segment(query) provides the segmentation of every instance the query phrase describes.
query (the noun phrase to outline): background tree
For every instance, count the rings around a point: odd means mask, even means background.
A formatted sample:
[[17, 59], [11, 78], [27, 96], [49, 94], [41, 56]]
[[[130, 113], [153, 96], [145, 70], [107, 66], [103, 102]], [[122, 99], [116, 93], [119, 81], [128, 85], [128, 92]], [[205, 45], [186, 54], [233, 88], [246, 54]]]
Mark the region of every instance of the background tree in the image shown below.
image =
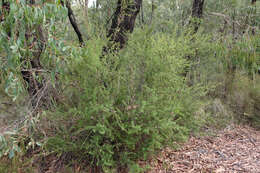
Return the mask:
[[195, 0], [193, 1], [192, 10], [192, 19], [193, 17], [192, 21], [193, 20], [192, 24], [194, 25], [194, 32], [197, 32], [199, 28], [201, 21], [200, 21], [203, 15], [203, 12], [204, 0]]
[[124, 46], [127, 40], [127, 33], [132, 33], [134, 29], [135, 23], [136, 18], [140, 10], [142, 4], [142, 0], [118, 0], [116, 9], [113, 15], [112, 23], [110, 28], [108, 31], [107, 37], [112, 44], [107, 46], [104, 48], [104, 52], [108, 52], [113, 51], [117, 49], [122, 49]]
[[[71, 7], [70, 1], [68, 0], [66, 0], [65, 5], [68, 10], [68, 14], [69, 20], [77, 36], [81, 46], [85, 43], [84, 42], [82, 34], [80, 30], [76, 21], [76, 20], [75, 16]], [[64, 7], [64, 2], [65, 1], [61, 0], [61, 3]]]

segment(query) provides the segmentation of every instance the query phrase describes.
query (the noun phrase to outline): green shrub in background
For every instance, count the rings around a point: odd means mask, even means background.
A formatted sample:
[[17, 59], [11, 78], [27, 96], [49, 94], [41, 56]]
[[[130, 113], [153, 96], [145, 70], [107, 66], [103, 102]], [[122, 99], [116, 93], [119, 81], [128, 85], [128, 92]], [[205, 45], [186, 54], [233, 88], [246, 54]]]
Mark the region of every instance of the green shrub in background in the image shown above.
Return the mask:
[[240, 121], [245, 122], [249, 124], [258, 129], [260, 129], [260, 83], [259, 76], [256, 76], [255, 80], [250, 79], [248, 76], [241, 72], [237, 72], [234, 76], [234, 78], [231, 83], [231, 90], [227, 96], [227, 103], [232, 109], [235, 115]]
[[[207, 80], [216, 84], [216, 88], [210, 92], [208, 99], [213, 101], [212, 102], [210, 107], [216, 107], [210, 111], [211, 117], [217, 117], [212, 120], [219, 125], [223, 124], [228, 125], [234, 120], [237, 122], [247, 122], [255, 127], [259, 127], [259, 97], [260, 99], [259, 90], [259, 77], [258, 70], [260, 66], [259, 39], [257, 35], [244, 35], [242, 40], [234, 40], [230, 37], [220, 37], [220, 41], [210, 44], [211, 50], [209, 53], [208, 60], [205, 60], [203, 54], [199, 53], [198, 56], [200, 59], [204, 59], [205, 64], [199, 63], [197, 69], [195, 69], [200, 76], [206, 75]], [[207, 69], [206, 71], [200, 70], [201, 69]]]
[[196, 85], [188, 87], [185, 81], [183, 74], [189, 65], [188, 61], [183, 57], [187, 51], [192, 51], [189, 47], [181, 42], [174, 41], [175, 35], [161, 34], [157, 34], [153, 35], [148, 31], [137, 31], [130, 40], [127, 48], [115, 55], [109, 55], [100, 61], [100, 53], [103, 45], [97, 40], [90, 40], [86, 49], [81, 49], [74, 52], [64, 75], [62, 80], [65, 87], [64, 91], [66, 99], [62, 105], [59, 105], [57, 111], [48, 114], [51, 121], [56, 124], [55, 135], [50, 135], [45, 147], [48, 151], [60, 153], [71, 153], [75, 158], [86, 161], [93, 166], [97, 165], [105, 170], [118, 166], [118, 165], [131, 167], [137, 159], [146, 158], [157, 150], [165, 146], [172, 146], [175, 141], [181, 141], [187, 138], [190, 132], [198, 128], [200, 117], [195, 115], [195, 113], [201, 105], [199, 98], [205, 94], [206, 89], [200, 85]]
[[230, 38], [225, 38], [225, 42], [219, 42], [218, 44], [217, 53], [217, 57], [221, 59], [222, 63], [227, 71], [231, 71], [230, 70], [234, 71], [235, 69], [245, 71], [251, 76], [255, 76], [260, 66], [260, 48], [259, 50], [260, 43], [260, 39], [256, 36], [244, 35], [243, 39], [234, 41]]

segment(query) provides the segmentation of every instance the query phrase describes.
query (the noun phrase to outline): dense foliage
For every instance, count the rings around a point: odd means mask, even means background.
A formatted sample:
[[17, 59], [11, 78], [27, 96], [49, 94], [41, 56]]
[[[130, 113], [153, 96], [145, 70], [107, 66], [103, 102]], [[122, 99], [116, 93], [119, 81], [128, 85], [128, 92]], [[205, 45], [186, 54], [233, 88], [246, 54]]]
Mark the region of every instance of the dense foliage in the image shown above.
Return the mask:
[[[101, 0], [95, 5], [87, 7], [82, 1], [71, 1], [72, 9], [62, 1], [21, 1], [7, 0], [0, 2], [0, 118], [2, 109], [1, 97], [8, 98], [18, 111], [22, 104], [26, 105], [22, 120], [9, 131], [0, 134], [0, 157], [13, 160], [12, 166], [0, 165], [0, 170], [15, 171], [20, 168], [24, 169], [25, 164], [19, 162], [20, 158], [32, 160], [38, 163], [40, 172], [50, 168], [57, 172], [62, 164], [72, 167], [80, 163], [93, 172], [114, 172], [118, 171], [143, 172], [137, 165], [137, 161], [151, 157], [163, 147], [176, 147], [191, 135], [204, 128], [218, 128], [234, 122], [246, 122], [260, 129], [260, 68], [259, 10], [259, 3], [254, 4], [243, 0], [205, 0], [203, 8], [203, 16], [191, 14], [193, 3], [189, 0], [163, 1], [155, 0], [109, 1]], [[82, 33], [85, 42], [78, 44], [77, 33]], [[3, 104], [5, 109], [13, 107]], [[29, 160], [31, 168], [36, 166]], [[5, 8], [8, 1], [10, 9]], [[108, 32], [114, 33], [110, 38]], [[27, 163], [26, 170], [30, 171]], [[75, 24], [79, 32], [75, 31]], [[137, 13], [130, 11], [135, 9]]]
[[[174, 37], [170, 35], [155, 34], [153, 37], [150, 32], [138, 31], [130, 38], [136, 38], [129, 41], [128, 47], [117, 55], [112, 56], [108, 56], [101, 62], [95, 52], [100, 52], [100, 43], [94, 40], [90, 40], [92, 46], [87, 46], [87, 52], [80, 50], [76, 62], [74, 58], [69, 62], [68, 70], [69, 74], [65, 73], [63, 79], [67, 87], [64, 91], [69, 99], [58, 109], [59, 111], [52, 113], [50, 121], [63, 122], [58, 127], [58, 135], [52, 136], [47, 142], [46, 148], [51, 151], [64, 152], [71, 152], [81, 158], [88, 158], [91, 162], [103, 167], [119, 165], [126, 165], [132, 163], [137, 159], [149, 156], [155, 151], [165, 145], [171, 145], [176, 141], [185, 139], [191, 130], [195, 130], [199, 124], [198, 119], [201, 118], [193, 114], [200, 105], [199, 98], [203, 96], [206, 89], [199, 85], [187, 86], [183, 74], [190, 64], [183, 57], [183, 51], [191, 48], [181, 46], [182, 42], [177, 43], [169, 41]], [[143, 34], [147, 36], [144, 40]]]

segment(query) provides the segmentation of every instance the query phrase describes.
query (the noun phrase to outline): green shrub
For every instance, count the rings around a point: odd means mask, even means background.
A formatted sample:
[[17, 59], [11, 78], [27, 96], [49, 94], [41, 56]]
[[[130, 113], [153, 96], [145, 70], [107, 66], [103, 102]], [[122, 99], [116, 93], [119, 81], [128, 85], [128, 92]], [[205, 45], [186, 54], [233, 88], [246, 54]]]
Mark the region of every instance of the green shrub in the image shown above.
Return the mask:
[[231, 90], [228, 96], [227, 97], [228, 103], [234, 111], [235, 115], [239, 118], [240, 121], [245, 121], [253, 126], [260, 129], [260, 81], [258, 76], [257, 75], [255, 80], [250, 79], [248, 76], [242, 73], [237, 72], [234, 76], [233, 82], [232, 82], [231, 86]]
[[224, 66], [228, 70], [232, 70], [236, 69], [240, 70], [247, 71], [249, 75], [254, 76], [257, 72], [260, 66], [260, 50], [259, 52], [260, 41], [258, 37], [256, 36], [249, 36], [245, 35], [242, 40], [236, 40], [235, 44], [234, 41], [230, 39], [226, 38], [226, 41], [223, 43], [220, 42], [218, 45], [219, 45], [218, 52], [217, 50], [218, 57], [222, 59], [222, 62]]
[[66, 98], [62, 105], [58, 105], [58, 111], [47, 114], [49, 118], [55, 125], [55, 135], [50, 135], [45, 146], [48, 151], [60, 153], [71, 153], [75, 158], [86, 161], [93, 166], [96, 165], [104, 169], [116, 167], [116, 165], [127, 166], [131, 167], [136, 159], [146, 158], [162, 147], [167, 146], [173, 146], [175, 141], [181, 141], [187, 138], [190, 132], [198, 127], [199, 121], [199, 116], [195, 116], [195, 112], [200, 106], [199, 98], [205, 94], [205, 88], [199, 85], [188, 87], [185, 81], [183, 74], [189, 65], [188, 61], [184, 57], [191, 49], [182, 42], [174, 41], [175, 36], [163, 34], [153, 35], [148, 31], [138, 31], [130, 39], [127, 47], [116, 55], [109, 55], [105, 57], [100, 62], [100, 53], [102, 49], [102, 43], [98, 40], [90, 40], [86, 49], [77, 49], [73, 51], [72, 56], [68, 62], [68, 67], [65, 71], [62, 79]]

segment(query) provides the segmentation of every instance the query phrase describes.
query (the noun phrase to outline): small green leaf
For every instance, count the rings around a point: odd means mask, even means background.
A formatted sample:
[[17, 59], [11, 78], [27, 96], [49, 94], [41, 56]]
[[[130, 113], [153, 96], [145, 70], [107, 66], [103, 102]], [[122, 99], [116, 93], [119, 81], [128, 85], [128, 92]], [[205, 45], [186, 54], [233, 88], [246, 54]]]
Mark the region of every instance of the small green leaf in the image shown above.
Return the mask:
[[14, 156], [14, 152], [12, 148], [9, 153], [9, 159], [12, 159]]

